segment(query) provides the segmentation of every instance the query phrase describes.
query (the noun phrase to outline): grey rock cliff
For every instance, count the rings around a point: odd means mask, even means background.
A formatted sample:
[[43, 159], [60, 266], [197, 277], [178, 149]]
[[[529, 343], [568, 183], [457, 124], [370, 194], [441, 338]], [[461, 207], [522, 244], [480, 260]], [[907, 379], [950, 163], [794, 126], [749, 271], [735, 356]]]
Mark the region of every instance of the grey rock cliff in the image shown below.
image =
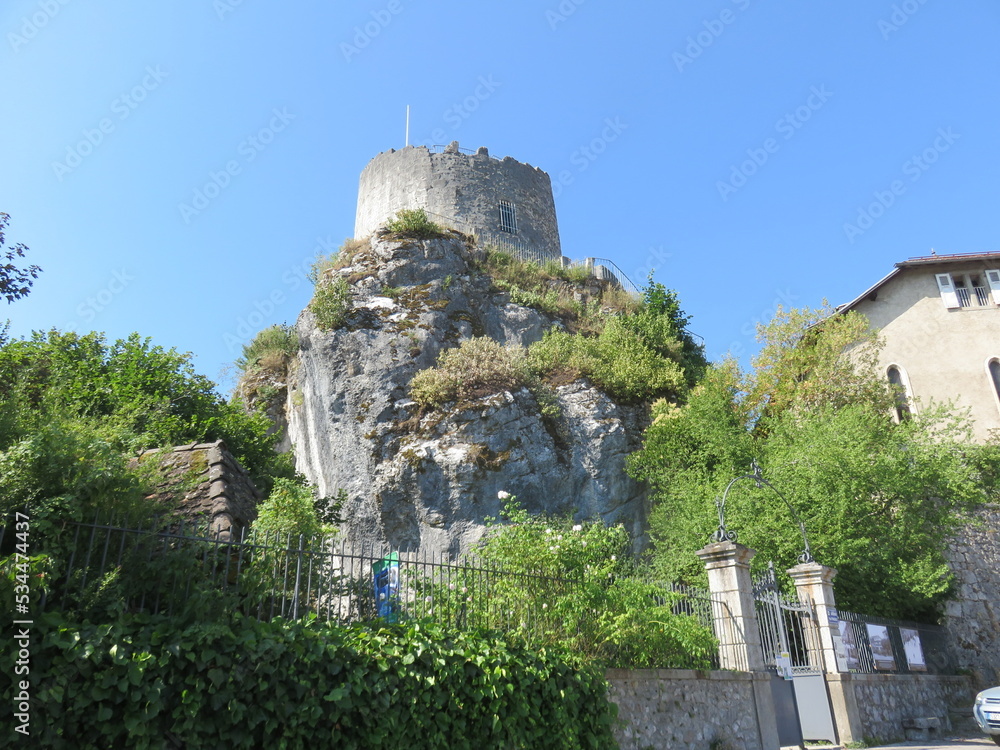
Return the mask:
[[483, 533], [485, 518], [500, 514], [500, 490], [516, 495], [531, 511], [570, 512], [579, 517], [624, 522], [638, 540], [644, 532], [647, 501], [644, 489], [624, 474], [625, 456], [637, 448], [647, 413], [643, 407], [621, 407], [595, 388], [581, 381], [556, 388], [563, 416], [545, 423], [534, 396], [525, 389], [488, 396], [445, 413], [418, 414], [408, 395], [408, 385], [415, 372], [434, 365], [439, 353], [472, 336], [486, 335], [502, 343], [525, 346], [539, 339], [553, 321], [537, 311], [510, 303], [508, 294], [492, 292], [489, 278], [473, 273], [464, 241], [458, 235], [444, 239], [403, 241], [376, 237], [351, 259], [351, 266], [328, 272], [348, 280], [354, 305], [344, 328], [322, 332], [307, 308], [297, 322], [300, 350], [288, 376], [287, 426], [299, 470], [326, 495], [344, 488], [350, 499], [344, 511], [349, 538], [390, 544], [395, 547], [456, 554], [470, 548]]

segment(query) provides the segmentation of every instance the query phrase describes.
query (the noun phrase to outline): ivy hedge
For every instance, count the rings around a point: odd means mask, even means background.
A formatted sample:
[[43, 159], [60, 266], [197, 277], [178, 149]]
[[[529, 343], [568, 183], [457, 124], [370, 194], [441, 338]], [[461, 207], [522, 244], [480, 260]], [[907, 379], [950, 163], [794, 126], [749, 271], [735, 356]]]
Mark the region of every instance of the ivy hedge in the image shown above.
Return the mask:
[[[451, 632], [430, 624], [337, 626], [314, 620], [262, 622], [237, 614], [204, 623], [139, 614], [113, 624], [76, 624], [55, 613], [37, 617], [31, 631], [30, 743], [48, 748], [301, 747], [316, 740], [341, 749], [394, 747], [419, 748], [613, 748], [614, 705], [608, 701], [602, 671], [575, 665], [572, 655], [556, 650], [530, 649], [507, 637]], [[12, 679], [17, 646], [8, 631], [0, 641], [2, 673]], [[3, 679], [0, 688], [8, 717], [16, 694], [12, 680]], [[4, 732], [10, 745], [25, 738], [9, 725]]]

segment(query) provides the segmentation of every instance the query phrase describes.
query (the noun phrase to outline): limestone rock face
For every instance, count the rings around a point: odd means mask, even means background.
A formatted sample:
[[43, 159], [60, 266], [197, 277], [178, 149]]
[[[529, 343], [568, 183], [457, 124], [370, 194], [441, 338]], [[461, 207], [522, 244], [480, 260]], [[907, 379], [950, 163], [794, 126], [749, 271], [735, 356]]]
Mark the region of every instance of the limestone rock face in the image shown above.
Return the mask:
[[641, 543], [648, 505], [644, 489], [624, 474], [624, 457], [637, 448], [646, 417], [645, 408], [620, 406], [583, 381], [556, 388], [562, 416], [544, 420], [535, 397], [526, 389], [492, 395], [447, 411], [420, 415], [408, 395], [408, 385], [415, 372], [434, 365], [439, 353], [470, 337], [486, 335], [504, 344], [525, 346], [539, 339], [554, 322], [535, 310], [511, 303], [507, 294], [492, 292], [489, 279], [470, 269], [470, 252], [460, 236], [429, 240], [397, 240], [375, 237], [342, 268], [330, 272], [349, 281], [353, 305], [343, 328], [322, 332], [307, 308], [297, 322], [300, 351], [288, 377], [288, 431], [299, 470], [326, 495], [344, 488], [350, 499], [344, 511], [349, 538], [454, 555], [470, 548], [483, 533], [485, 517], [500, 514], [500, 490], [516, 495], [532, 511], [571, 512], [578, 517], [624, 523]]

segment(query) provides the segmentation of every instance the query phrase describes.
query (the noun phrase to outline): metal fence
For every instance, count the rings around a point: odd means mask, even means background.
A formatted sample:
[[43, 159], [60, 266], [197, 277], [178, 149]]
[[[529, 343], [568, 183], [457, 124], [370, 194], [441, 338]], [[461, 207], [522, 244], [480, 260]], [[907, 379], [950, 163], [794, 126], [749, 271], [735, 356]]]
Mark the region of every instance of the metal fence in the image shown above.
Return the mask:
[[[60, 562], [46, 571], [46, 594], [35, 604], [44, 609], [101, 614], [112, 611], [176, 614], [192, 607], [235, 610], [258, 619], [316, 617], [325, 621], [345, 624], [378, 619], [390, 622], [425, 619], [461, 629], [482, 629], [516, 633], [532, 643], [543, 644], [576, 639], [582, 647], [596, 653], [604, 646], [589, 639], [602, 612], [582, 610], [573, 598], [585, 581], [533, 572], [509, 571], [470, 556], [457, 561], [438, 555], [397, 551], [374, 545], [356, 545], [331, 537], [308, 538], [244, 532], [239, 539], [230, 539], [193, 524], [156, 520], [138, 528], [97, 520], [87, 523], [66, 523], [34, 551]], [[708, 592], [675, 584], [653, 584], [662, 594], [652, 601], [713, 630], [722, 607]], [[0, 549], [6, 530], [0, 525]]]
[[846, 654], [848, 669], [853, 672], [868, 673], [913, 673], [954, 674], [958, 667], [947, 645], [945, 628], [937, 625], [904, 621], [863, 615], [839, 609], [840, 630]]

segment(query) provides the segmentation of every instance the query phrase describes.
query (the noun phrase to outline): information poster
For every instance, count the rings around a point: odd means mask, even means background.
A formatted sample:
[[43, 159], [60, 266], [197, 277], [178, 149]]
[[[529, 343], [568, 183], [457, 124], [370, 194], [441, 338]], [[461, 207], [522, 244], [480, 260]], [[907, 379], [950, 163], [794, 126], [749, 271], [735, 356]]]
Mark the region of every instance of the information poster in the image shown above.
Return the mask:
[[896, 664], [892, 649], [888, 628], [882, 625], [866, 624], [867, 631], [876, 670], [896, 671]]
[[846, 663], [848, 670], [860, 670], [861, 664], [857, 641], [853, 624], [851, 622], [841, 621], [841, 627], [842, 639]]
[[827, 616], [836, 660], [838, 668], [841, 672], [845, 672], [851, 669], [848, 659], [844, 639], [842, 632], [843, 629], [850, 629], [849, 623], [841, 624], [838, 610], [834, 607], [827, 607]]
[[373, 565], [374, 590], [376, 603], [377, 615], [381, 618], [391, 623], [398, 622], [399, 610], [398, 594], [399, 584], [399, 562], [397, 553], [392, 553]]
[[909, 670], [912, 671], [927, 671], [926, 661], [923, 652], [919, 633], [916, 629], [904, 628], [900, 628], [900, 633]]

